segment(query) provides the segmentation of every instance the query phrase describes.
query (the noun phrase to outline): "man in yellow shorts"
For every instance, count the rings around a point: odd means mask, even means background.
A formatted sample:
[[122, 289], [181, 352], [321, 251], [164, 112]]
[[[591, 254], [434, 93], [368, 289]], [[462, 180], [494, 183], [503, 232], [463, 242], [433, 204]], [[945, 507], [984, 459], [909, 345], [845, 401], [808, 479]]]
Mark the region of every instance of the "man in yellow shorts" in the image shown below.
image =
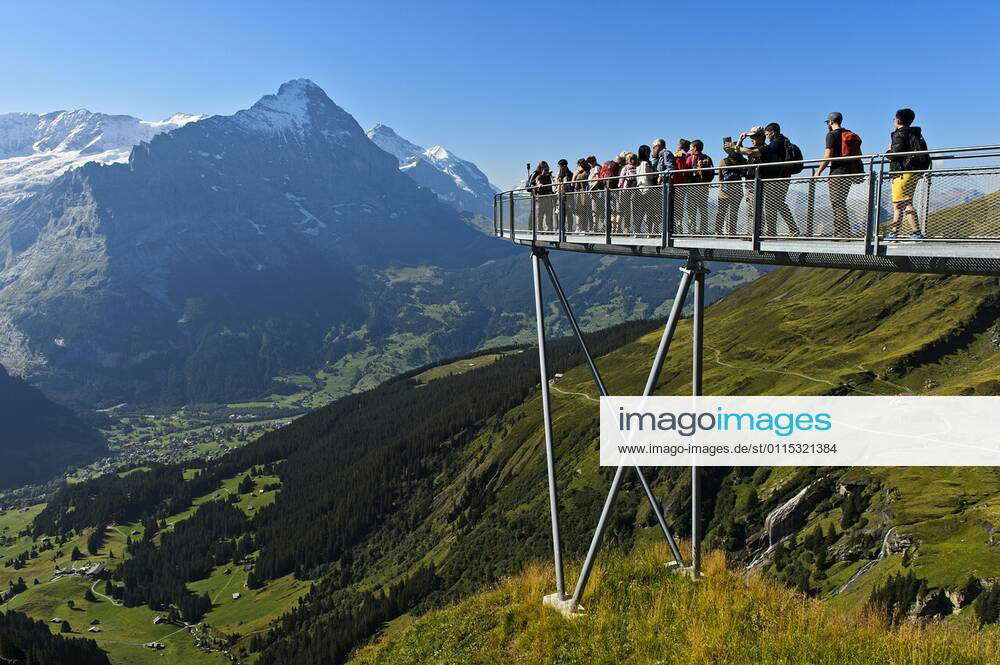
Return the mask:
[[[921, 232], [919, 219], [913, 204], [913, 196], [918, 183], [931, 164], [930, 156], [924, 152], [920, 154], [904, 154], [890, 159], [890, 169], [893, 173], [891, 186], [893, 209], [893, 220], [885, 236], [886, 240], [897, 240], [903, 217], [909, 218], [911, 230], [910, 239], [921, 239], [927, 236]], [[927, 151], [927, 145], [922, 135], [920, 127], [912, 126], [915, 116], [914, 110], [908, 108], [898, 109], [894, 117], [894, 130], [891, 134], [891, 145], [887, 153], [908, 153]]]

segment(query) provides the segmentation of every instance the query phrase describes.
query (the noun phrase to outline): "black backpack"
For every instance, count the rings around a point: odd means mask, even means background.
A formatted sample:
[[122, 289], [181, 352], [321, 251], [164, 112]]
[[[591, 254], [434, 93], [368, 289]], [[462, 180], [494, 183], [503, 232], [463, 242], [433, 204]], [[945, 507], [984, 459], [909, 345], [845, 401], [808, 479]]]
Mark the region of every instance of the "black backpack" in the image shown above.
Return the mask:
[[803, 155], [799, 147], [785, 137], [785, 161], [795, 163], [785, 165], [784, 170], [786, 177], [797, 175], [804, 170]]
[[[927, 154], [921, 154], [919, 155], [911, 155], [906, 158], [904, 162], [904, 170], [909, 171], [917, 171], [928, 170], [931, 166], [931, 157]], [[923, 135], [912, 131], [908, 133], [909, 141], [908, 150], [912, 152], [923, 151], [929, 150]]]

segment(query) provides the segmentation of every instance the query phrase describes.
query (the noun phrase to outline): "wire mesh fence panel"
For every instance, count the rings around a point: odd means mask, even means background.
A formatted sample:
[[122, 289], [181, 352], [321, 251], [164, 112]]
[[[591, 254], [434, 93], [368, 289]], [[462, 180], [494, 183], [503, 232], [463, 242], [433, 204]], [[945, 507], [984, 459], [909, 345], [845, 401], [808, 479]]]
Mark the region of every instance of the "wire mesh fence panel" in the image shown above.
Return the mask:
[[[967, 169], [949, 169], [915, 172], [904, 172], [889, 174], [883, 180], [879, 222], [881, 232], [893, 231], [908, 237], [913, 229], [913, 216], [915, 211], [918, 229], [929, 237], [944, 239], [994, 239], [1000, 237], [1000, 166]], [[898, 210], [898, 223], [892, 222]]]
[[752, 232], [752, 182], [743, 181], [690, 183], [674, 185], [673, 222], [673, 233], [680, 235], [724, 237], [749, 237]]
[[627, 214], [629, 199], [627, 195], [627, 190], [619, 188], [612, 188], [605, 191], [610, 200], [609, 212], [611, 228], [611, 233], [617, 235], [625, 235], [623, 213]]
[[661, 234], [663, 210], [663, 191], [661, 186], [641, 186], [634, 189], [630, 195], [630, 215], [631, 233], [651, 236]]
[[566, 233], [580, 234], [594, 232], [594, 213], [598, 212], [603, 215], [603, 208], [597, 212], [591, 203], [592, 195], [588, 190], [578, 192], [566, 192], [563, 199], [566, 209]]
[[547, 195], [536, 195], [534, 198], [534, 222], [538, 233], [554, 233], [558, 232], [559, 225], [558, 194], [549, 194]]
[[661, 233], [662, 217], [662, 189], [658, 186], [642, 186], [607, 190], [611, 200], [611, 215], [612, 233], [622, 235], [640, 235], [647, 236]]
[[[532, 198], [529, 192], [515, 192], [513, 195], [513, 202], [508, 201], [506, 205], [513, 205], [514, 224], [513, 225], [516, 233], [527, 232], [531, 231], [531, 202]], [[507, 215], [504, 220], [504, 228], [509, 229], [511, 224], [510, 222], [509, 211], [507, 211]]]
[[799, 225], [802, 236], [809, 237], [848, 239], [863, 239], [869, 218], [869, 185], [871, 178], [870, 172], [857, 174], [832, 175], [809, 178], [806, 183], [793, 184], [788, 197], [793, 216], [804, 221]]
[[607, 201], [608, 197], [608, 190], [604, 189], [590, 191], [588, 199], [591, 211], [592, 229], [593, 233], [602, 235], [606, 235], [608, 227]]
[[673, 233], [677, 235], [715, 235], [715, 222], [718, 205], [716, 187], [717, 183], [678, 183], [673, 186], [674, 197], [673, 208]]
[[761, 237], [769, 238], [780, 237], [797, 237], [806, 236], [806, 222], [811, 219], [815, 220], [815, 184], [812, 177], [800, 178], [789, 178], [766, 179], [762, 181], [763, 207], [760, 231]]

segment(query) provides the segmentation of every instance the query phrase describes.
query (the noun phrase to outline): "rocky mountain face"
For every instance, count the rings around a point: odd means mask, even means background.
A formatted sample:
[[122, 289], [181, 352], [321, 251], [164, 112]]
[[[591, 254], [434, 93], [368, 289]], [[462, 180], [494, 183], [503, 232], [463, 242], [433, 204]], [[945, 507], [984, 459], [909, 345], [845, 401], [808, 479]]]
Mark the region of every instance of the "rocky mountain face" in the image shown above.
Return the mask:
[[33, 367], [39, 381], [62, 393], [83, 394], [88, 400], [139, 399], [197, 399], [259, 391], [274, 372], [316, 360], [345, 333], [361, 328], [380, 299], [362, 273], [403, 265], [471, 266], [512, 253], [463, 224], [456, 213], [398, 171], [396, 160], [371, 143], [354, 120], [311, 82], [299, 79], [232, 116], [217, 116], [187, 125], [134, 148], [127, 164], [89, 164], [66, 173], [38, 194], [13, 206], [0, 222], [0, 317], [32, 350], [19, 356], [44, 359], [47, 365]]
[[391, 128], [382, 124], [378, 124], [367, 131], [368, 137], [381, 148], [399, 159], [399, 168], [416, 182], [434, 192], [442, 200], [450, 204], [458, 210], [491, 219], [493, 194], [499, 190], [475, 164], [460, 158], [440, 145], [425, 149], [401, 137]]
[[[88, 407], [133, 402], [229, 401], [265, 393], [275, 375], [327, 365], [353, 388], [366, 388], [405, 369], [485, 345], [509, 343], [530, 333], [532, 305], [524, 250], [474, 230], [453, 207], [400, 171], [398, 158], [380, 149], [352, 118], [311, 81], [297, 79], [233, 116], [213, 116], [161, 133], [133, 148], [126, 163], [88, 164], [68, 171], [33, 195], [0, 210], [0, 361], [60, 400]], [[663, 311], [679, 275], [665, 263], [625, 261], [578, 256], [558, 260], [584, 322], [591, 328]], [[715, 296], [758, 274], [754, 269], [731, 268], [713, 275]], [[524, 289], [506, 288], [522, 274]], [[80, 137], [82, 147], [103, 145]]]
[[0, 364], [0, 489], [4, 489], [47, 480], [70, 466], [87, 464], [107, 452], [106, 443], [97, 431], [82, 421], [70, 410], [54, 403], [22, 380], [12, 376]]
[[111, 115], [80, 109], [69, 111], [57, 111], [45, 114], [19, 113], [0, 114], [0, 210], [38, 192], [60, 175], [87, 162], [112, 163], [127, 161], [132, 148], [141, 142], [150, 140], [157, 134], [200, 120], [205, 116], [178, 113], [160, 121], [145, 121], [126, 115]]

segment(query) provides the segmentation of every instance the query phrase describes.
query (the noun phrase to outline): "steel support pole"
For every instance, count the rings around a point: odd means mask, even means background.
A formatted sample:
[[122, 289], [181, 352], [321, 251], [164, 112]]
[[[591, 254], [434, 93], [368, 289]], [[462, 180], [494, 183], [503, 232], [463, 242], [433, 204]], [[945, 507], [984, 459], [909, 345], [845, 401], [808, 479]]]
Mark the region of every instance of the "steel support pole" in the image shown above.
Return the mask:
[[604, 181], [604, 210], [605, 232], [605, 241], [607, 245], [612, 245], [611, 206], [611, 196], [610, 181]]
[[881, 202], [886, 160], [883, 158], [880, 162], [876, 185], [875, 198], [874, 198], [871, 223], [873, 227], [872, 232], [873, 254], [877, 256], [879, 253], [879, 225], [881, 218]]
[[865, 254], [870, 255], [874, 254], [874, 243], [877, 236], [877, 223], [872, 222], [873, 212], [877, 207], [876, 196], [876, 176], [874, 166], [874, 160], [869, 163], [868, 178], [867, 207], [865, 219], [865, 233], [864, 238]]
[[532, 243], [533, 245], [537, 243], [537, 200], [535, 191], [531, 191], [530, 205], [529, 222], [532, 235]]
[[516, 243], [515, 232], [515, 216], [514, 195], [512, 191], [509, 195], [510, 214], [509, 217], [511, 234], [511, 238], [512, 242]]
[[[551, 282], [578, 342], [593, 377], [595, 383], [601, 396], [608, 396], [608, 392], [593, 358], [587, 346], [580, 328], [548, 256], [543, 254], [542, 259]], [[634, 465], [635, 470], [656, 518], [658, 524], [670, 548], [675, 560], [679, 565], [683, 565], [683, 560], [679, 549], [666, 523], [656, 498], [642, 470], [638, 465]]]
[[546, 257], [546, 250], [534, 248], [531, 256], [535, 302], [536, 324], [537, 331], [542, 404], [550, 510], [553, 544], [553, 551], [557, 592], [560, 599], [565, 598], [565, 587], [561, 549], [557, 489], [555, 477], [555, 468], [547, 364], [545, 341], [544, 310], [541, 287], [539, 256]]
[[674, 213], [674, 190], [668, 171], [664, 177], [664, 182], [662, 186], [664, 190], [662, 239], [661, 242], [662, 247], [673, 246], [672, 234], [673, 232], [672, 225]]
[[[816, 183], [814, 177], [808, 181], [808, 193], [806, 227], [806, 235], [811, 238], [814, 234]], [[811, 168], [811, 175], [815, 177], [816, 167]]]
[[557, 194], [559, 234], [559, 242], [566, 242], [566, 222], [567, 218], [566, 213], [566, 201], [565, 192], [561, 191]]
[[[692, 336], [693, 352], [692, 375], [692, 397], [699, 397], [702, 393], [703, 327], [705, 284], [705, 273], [703, 269], [698, 269], [694, 275], [694, 298]], [[700, 575], [701, 553], [700, 533], [700, 494], [699, 473], [697, 465], [693, 465], [691, 469], [691, 499], [692, 521], [691, 525], [692, 569], [692, 578], [697, 579]]]
[[[682, 311], [691, 280], [692, 272], [689, 266], [682, 269], [683, 274], [651, 368], [644, 392], [644, 396], [650, 395], [656, 383]], [[575, 609], [578, 605], [587, 584], [606, 526], [607, 518], [613, 505], [621, 480], [624, 464], [620, 464], [617, 469], [604, 505], [573, 595], [569, 605]]]

